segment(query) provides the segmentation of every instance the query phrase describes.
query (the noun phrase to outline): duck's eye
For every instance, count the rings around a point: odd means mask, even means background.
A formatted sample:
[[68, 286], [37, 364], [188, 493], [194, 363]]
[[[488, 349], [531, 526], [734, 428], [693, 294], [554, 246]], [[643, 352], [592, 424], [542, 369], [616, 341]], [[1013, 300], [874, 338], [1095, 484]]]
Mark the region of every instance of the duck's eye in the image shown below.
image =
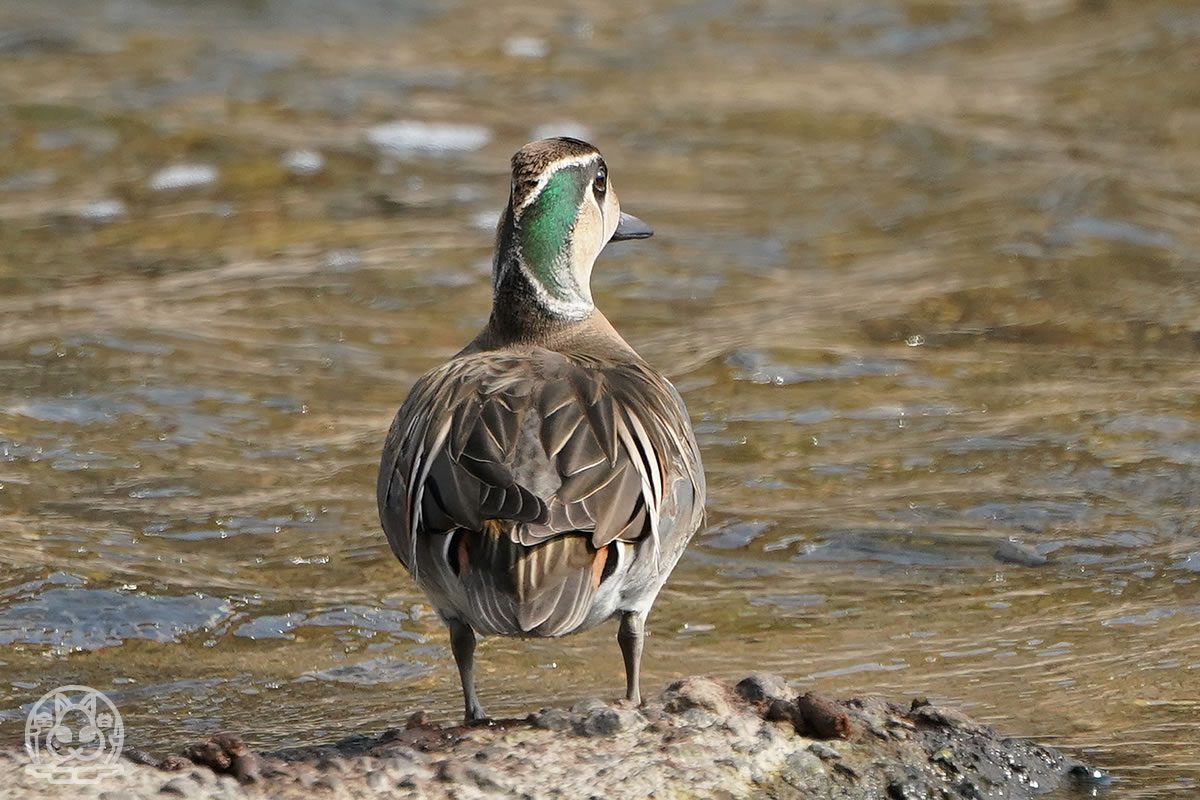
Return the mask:
[[607, 190], [607, 173], [605, 168], [601, 166], [594, 180], [593, 187], [595, 194], [599, 197], [603, 197]]

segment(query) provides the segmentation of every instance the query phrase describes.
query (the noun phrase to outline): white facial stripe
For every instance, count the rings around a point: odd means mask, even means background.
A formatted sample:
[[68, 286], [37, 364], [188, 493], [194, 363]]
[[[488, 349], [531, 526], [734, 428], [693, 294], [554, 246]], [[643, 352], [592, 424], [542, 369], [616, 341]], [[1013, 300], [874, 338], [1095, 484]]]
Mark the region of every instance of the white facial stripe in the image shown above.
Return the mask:
[[533, 276], [522, 261], [519, 267], [534, 290], [541, 304], [556, 315], [565, 319], [580, 320], [589, 316], [594, 307], [589, 298], [578, 302], [564, 301], [550, 295], [543, 284]]
[[565, 157], [552, 162], [542, 171], [537, 183], [514, 212], [521, 211], [536, 199], [544, 188], [551, 177], [561, 169], [574, 166], [586, 166], [600, 159], [600, 153], [593, 153], [580, 156]]

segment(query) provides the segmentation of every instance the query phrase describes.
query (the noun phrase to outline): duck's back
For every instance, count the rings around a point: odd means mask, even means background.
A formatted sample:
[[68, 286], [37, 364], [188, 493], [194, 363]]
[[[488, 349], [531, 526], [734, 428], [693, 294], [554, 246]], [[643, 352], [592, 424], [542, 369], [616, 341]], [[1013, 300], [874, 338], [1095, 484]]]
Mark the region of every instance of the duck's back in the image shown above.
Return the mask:
[[418, 380], [397, 415], [386, 441], [377, 489], [381, 520], [392, 549], [426, 591], [443, 617], [461, 619], [482, 633], [555, 636], [591, 626], [622, 610], [646, 610], [703, 517], [704, 479], [696, 445], [683, 404], [673, 386], [638, 358], [616, 359], [529, 346], [463, 353]]

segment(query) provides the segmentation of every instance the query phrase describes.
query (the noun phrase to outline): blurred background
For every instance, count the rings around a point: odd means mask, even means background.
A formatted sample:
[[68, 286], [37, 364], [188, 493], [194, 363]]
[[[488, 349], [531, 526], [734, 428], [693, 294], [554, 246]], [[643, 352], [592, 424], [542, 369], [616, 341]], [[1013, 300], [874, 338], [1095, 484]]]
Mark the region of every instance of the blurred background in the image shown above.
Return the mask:
[[[652, 692], [682, 673], [736, 677], [765, 668], [821, 693], [943, 698], [1005, 731], [1057, 744], [1115, 771], [1125, 797], [1175, 797], [1200, 783], [1200, 196], [1200, 9], [1191, 0], [702, 0], [698, 2], [512, 3], [280, 0], [0, 0], [0, 740], [19, 742], [27, 709], [45, 690], [75, 682], [105, 690], [125, 715], [126, 745], [157, 749], [230, 728], [262, 748], [382, 731], [420, 707], [447, 721], [460, 715], [459, 688], [442, 626], [389, 552], [375, 517], [374, 481], [383, 434], [413, 379], [469, 341], [488, 315], [492, 229], [507, 197], [509, 155], [528, 139], [559, 133], [585, 137], [603, 150], [624, 206], [657, 228], [653, 240], [611, 246], [594, 271], [596, 301], [631, 343], [675, 380], [693, 415], [708, 471], [711, 515], [651, 615], [644, 684]], [[482, 701], [498, 716], [622, 690], [614, 628], [557, 641], [485, 640], [480, 649]]]

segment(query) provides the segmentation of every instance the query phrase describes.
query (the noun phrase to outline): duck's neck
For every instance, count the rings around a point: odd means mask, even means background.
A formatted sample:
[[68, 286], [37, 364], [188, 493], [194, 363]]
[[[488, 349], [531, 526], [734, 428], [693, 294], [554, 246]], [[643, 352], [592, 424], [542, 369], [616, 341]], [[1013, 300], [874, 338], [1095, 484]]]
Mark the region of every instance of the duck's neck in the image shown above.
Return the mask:
[[510, 208], [505, 213], [499, 227], [493, 265], [493, 304], [488, 326], [494, 335], [515, 341], [528, 341], [544, 337], [548, 333], [586, 321], [596, 312], [587, 283], [590, 271], [572, 270], [573, 249], [566, 240], [558, 248], [548, 247], [537, 235], [538, 231], [522, 231], [515, 222]]

